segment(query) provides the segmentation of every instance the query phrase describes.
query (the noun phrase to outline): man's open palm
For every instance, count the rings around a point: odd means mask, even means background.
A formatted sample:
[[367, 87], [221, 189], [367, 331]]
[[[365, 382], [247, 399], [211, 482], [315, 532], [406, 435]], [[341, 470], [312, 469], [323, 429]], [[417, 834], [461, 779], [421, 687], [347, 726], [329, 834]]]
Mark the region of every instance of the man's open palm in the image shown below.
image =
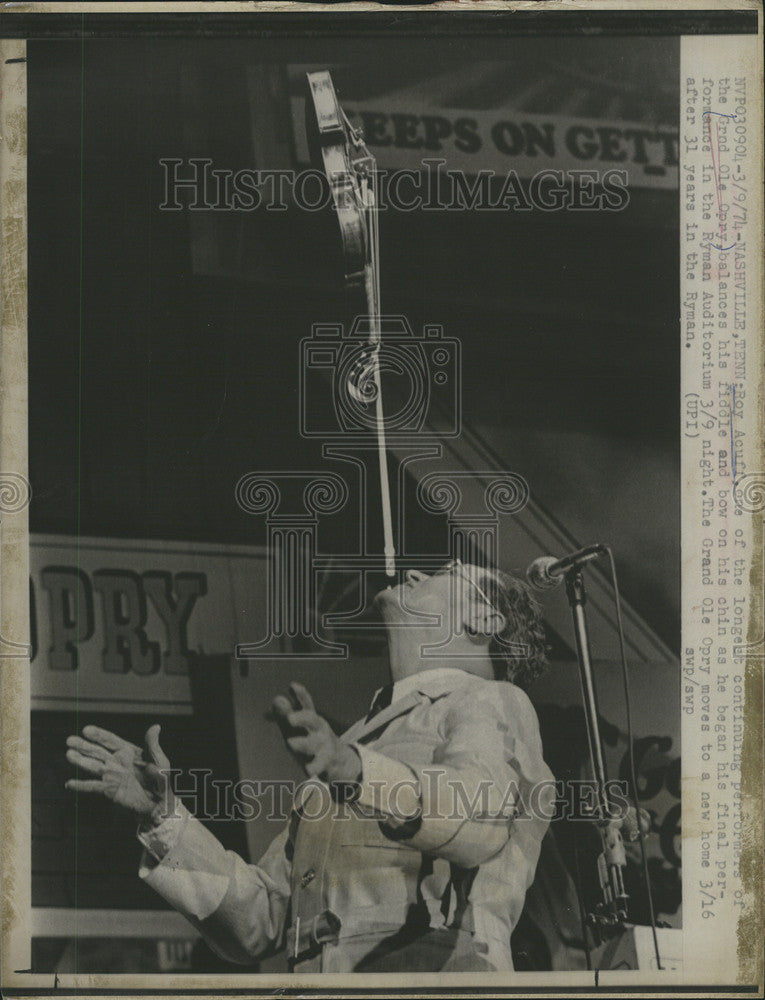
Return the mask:
[[78, 792], [99, 793], [143, 820], [156, 819], [159, 810], [170, 812], [172, 808], [172, 793], [166, 772], [170, 765], [158, 742], [160, 726], [156, 724], [147, 730], [144, 750], [106, 730], [87, 725], [83, 730], [83, 737], [71, 736], [67, 738], [67, 760], [92, 777], [71, 779], [66, 782], [66, 788]]

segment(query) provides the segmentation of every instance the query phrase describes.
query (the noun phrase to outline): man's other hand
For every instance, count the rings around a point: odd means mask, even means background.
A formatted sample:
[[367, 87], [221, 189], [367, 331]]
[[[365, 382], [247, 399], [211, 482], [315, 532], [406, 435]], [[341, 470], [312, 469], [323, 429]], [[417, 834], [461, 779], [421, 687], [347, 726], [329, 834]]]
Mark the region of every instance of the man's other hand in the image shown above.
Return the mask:
[[171, 764], [159, 745], [160, 725], [153, 725], [146, 731], [144, 750], [106, 730], [87, 725], [83, 730], [83, 737], [71, 736], [67, 738], [67, 760], [93, 777], [86, 779], [71, 779], [66, 782], [66, 788], [73, 791], [100, 794], [131, 813], [143, 823], [158, 823], [173, 812], [175, 801], [167, 772]]
[[326, 720], [316, 712], [311, 695], [306, 688], [293, 681], [290, 685], [290, 697], [279, 695], [273, 702], [272, 709], [287, 746], [301, 763], [306, 774], [331, 784], [348, 785], [359, 781], [361, 777], [361, 764], [359, 756], [355, 749], [342, 742], [334, 733]]

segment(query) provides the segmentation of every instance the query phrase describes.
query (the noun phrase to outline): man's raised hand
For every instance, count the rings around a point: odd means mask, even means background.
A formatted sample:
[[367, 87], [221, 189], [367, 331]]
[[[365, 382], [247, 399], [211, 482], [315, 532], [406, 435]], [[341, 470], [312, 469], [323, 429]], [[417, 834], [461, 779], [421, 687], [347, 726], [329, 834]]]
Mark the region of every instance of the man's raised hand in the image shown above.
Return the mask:
[[87, 725], [83, 730], [83, 737], [71, 736], [67, 738], [67, 760], [92, 777], [69, 779], [66, 783], [66, 788], [73, 791], [100, 794], [133, 814], [143, 822], [158, 822], [173, 811], [174, 799], [167, 772], [171, 764], [159, 745], [160, 725], [153, 725], [146, 731], [144, 750], [106, 730]]
[[334, 733], [326, 720], [316, 712], [310, 693], [303, 685], [293, 681], [290, 685], [290, 697], [278, 695], [272, 705], [272, 711], [279, 725], [287, 746], [298, 759], [309, 776], [315, 776], [329, 783], [349, 784], [359, 781], [361, 765], [359, 756], [355, 749], [340, 740]]

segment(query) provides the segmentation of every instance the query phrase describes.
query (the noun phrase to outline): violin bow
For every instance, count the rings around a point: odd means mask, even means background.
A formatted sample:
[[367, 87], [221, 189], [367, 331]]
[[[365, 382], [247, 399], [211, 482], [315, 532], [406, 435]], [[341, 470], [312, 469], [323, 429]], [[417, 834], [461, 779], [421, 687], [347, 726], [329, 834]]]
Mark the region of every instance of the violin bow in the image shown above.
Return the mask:
[[[339, 103], [329, 71], [307, 73], [309, 89], [315, 113], [318, 132], [332, 149], [332, 156], [324, 156], [323, 165], [333, 191], [345, 248], [347, 241], [354, 263], [346, 267], [346, 280], [354, 285], [358, 278], [356, 257], [359, 247], [355, 235], [355, 222], [348, 220], [346, 177], [350, 183], [363, 239], [363, 280], [370, 326], [368, 345], [370, 349], [369, 365], [366, 360], [353, 368], [365, 385], [371, 380], [374, 386], [375, 422], [381, 493], [385, 571], [389, 579], [396, 576], [396, 553], [394, 540], [380, 359], [382, 339], [380, 293], [380, 265], [378, 213], [378, 178], [375, 160], [363, 142], [361, 130], [353, 127]], [[366, 402], [368, 397], [349, 379], [349, 389], [354, 398]], [[341, 135], [343, 142], [342, 157], [335, 156], [340, 150], [336, 144]], [[337, 168], [339, 161], [344, 166], [338, 175]]]
[[[396, 574], [396, 553], [393, 533], [384, 409], [383, 405], [380, 354], [382, 338], [380, 292], [380, 264], [378, 210], [378, 179], [375, 160], [369, 155], [369, 169], [360, 175], [360, 194], [366, 226], [367, 240], [367, 259], [365, 267], [365, 289], [370, 322], [370, 346], [372, 350], [372, 375], [376, 389], [375, 400], [377, 449], [380, 475], [384, 551], [386, 576], [393, 578]], [[343, 111], [343, 116], [351, 129], [350, 125]], [[359, 134], [352, 130], [354, 136]]]

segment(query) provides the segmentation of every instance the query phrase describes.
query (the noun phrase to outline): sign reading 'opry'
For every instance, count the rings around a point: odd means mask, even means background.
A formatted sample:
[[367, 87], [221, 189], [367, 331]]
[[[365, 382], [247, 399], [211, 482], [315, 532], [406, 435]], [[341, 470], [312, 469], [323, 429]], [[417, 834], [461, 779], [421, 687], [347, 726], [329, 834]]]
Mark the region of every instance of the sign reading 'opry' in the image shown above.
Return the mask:
[[118, 711], [145, 711], [148, 706], [161, 706], [164, 713], [190, 713], [189, 660], [191, 653], [217, 654], [231, 652], [238, 642], [257, 638], [264, 631], [265, 613], [262, 609], [266, 562], [264, 552], [257, 548], [180, 543], [32, 536], [30, 593], [32, 700], [36, 709], [63, 709], [67, 704]]

